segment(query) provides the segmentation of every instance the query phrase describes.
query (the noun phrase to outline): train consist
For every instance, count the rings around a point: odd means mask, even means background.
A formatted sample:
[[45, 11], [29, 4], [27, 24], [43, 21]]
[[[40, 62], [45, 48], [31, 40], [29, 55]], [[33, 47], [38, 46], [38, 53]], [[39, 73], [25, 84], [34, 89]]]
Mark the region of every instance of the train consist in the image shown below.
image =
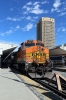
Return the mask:
[[50, 60], [49, 59], [49, 50], [46, 48], [45, 47], [43, 42], [36, 40], [28, 40], [24, 42], [23, 42], [19, 48], [17, 52], [13, 53], [11, 56], [11, 65], [9, 66], [16, 68], [18, 70], [23, 71], [21, 72], [26, 72], [26, 74], [34, 73], [40, 75], [38, 76], [42, 76], [46, 74], [51, 71], [52, 71], [52, 65]]
[[50, 56], [51, 61], [52, 59], [53, 65], [56, 65], [61, 66], [66, 65], [66, 55], [59, 55], [55, 56]]

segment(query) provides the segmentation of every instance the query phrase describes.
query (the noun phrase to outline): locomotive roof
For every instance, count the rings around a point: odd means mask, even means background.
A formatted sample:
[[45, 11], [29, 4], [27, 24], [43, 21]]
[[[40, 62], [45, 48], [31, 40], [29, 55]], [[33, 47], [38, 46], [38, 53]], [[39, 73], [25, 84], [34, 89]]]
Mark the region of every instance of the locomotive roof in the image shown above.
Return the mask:
[[21, 45], [24, 43], [38, 43], [36, 42], [40, 43], [43, 43], [44, 44], [42, 41], [38, 40], [26, 40], [26, 41], [21, 43]]

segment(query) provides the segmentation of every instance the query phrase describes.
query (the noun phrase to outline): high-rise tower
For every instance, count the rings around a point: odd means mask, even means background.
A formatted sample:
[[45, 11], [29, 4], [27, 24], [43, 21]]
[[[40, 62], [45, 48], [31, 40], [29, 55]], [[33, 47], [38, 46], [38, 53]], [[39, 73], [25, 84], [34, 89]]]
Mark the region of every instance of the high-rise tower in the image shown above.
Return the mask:
[[55, 45], [55, 22], [53, 18], [46, 17], [42, 17], [37, 24], [37, 40], [39, 40], [43, 42], [44, 42], [46, 48], [47, 47], [49, 49], [53, 48]]

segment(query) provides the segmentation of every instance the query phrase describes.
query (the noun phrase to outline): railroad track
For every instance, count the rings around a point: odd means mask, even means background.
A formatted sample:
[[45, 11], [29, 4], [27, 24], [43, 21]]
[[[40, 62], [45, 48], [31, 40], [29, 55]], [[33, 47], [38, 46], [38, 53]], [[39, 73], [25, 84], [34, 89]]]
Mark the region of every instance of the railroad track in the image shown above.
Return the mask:
[[[66, 89], [66, 83], [65, 85], [62, 81], [61, 84], [61, 85], [63, 89]], [[46, 77], [42, 80], [46, 80], [48, 83], [50, 80], [52, 79], [50, 79]], [[57, 82], [54, 80], [52, 80], [52, 85], [53, 84], [57, 85]]]
[[[59, 91], [58, 92], [57, 87], [50, 85], [49, 85], [45, 82], [39, 79], [34, 79], [35, 81], [39, 83], [43, 86], [54, 92], [56, 94], [65, 99], [66, 99], [66, 92], [64, 91]], [[45, 81], [46, 81], [46, 80], [45, 79]]]
[[54, 93], [63, 98], [66, 99], [66, 89], [65, 91], [66, 87], [66, 84], [62, 83], [61, 86], [62, 86], [64, 90], [60, 91], [57, 89], [57, 86], [56, 81], [52, 80], [51, 84], [48, 85], [48, 83], [50, 80], [51, 79], [44, 77], [46, 78], [39, 79], [41, 78], [31, 78], [29, 75], [28, 77], [30, 78], [42, 85], [44, 87], [45, 87], [50, 90]]

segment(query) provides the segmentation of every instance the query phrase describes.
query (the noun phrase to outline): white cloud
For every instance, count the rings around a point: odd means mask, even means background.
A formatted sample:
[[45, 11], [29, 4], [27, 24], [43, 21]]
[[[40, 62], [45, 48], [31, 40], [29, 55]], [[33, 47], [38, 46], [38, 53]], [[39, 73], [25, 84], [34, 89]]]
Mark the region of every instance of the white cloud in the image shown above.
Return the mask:
[[20, 26], [18, 25], [12, 30], [15, 31], [16, 31], [20, 29]]
[[34, 6], [34, 8], [29, 12], [31, 13], [38, 14], [42, 14], [44, 12], [43, 9], [38, 8], [41, 6], [38, 4]]
[[32, 2], [28, 2], [27, 5], [32, 5]]
[[56, 10], [53, 8], [52, 7], [51, 12], [54, 12]]
[[39, 9], [40, 5], [38, 4], [36, 4], [33, 9]]
[[0, 34], [2, 36], [9, 35], [14, 32], [11, 30], [9, 30]]
[[61, 11], [58, 9], [59, 7], [62, 3], [61, 4], [60, 0], [55, 0], [54, 4], [53, 5], [53, 9], [52, 7], [51, 12], [57, 11], [57, 12]]
[[9, 35], [14, 32], [11, 30], [10, 30], [5, 33], [8, 35]]
[[27, 16], [29, 17], [26, 17], [27, 20], [31, 20], [31, 16]]
[[57, 33], [58, 32], [62, 31], [60, 32], [66, 32], [66, 28], [65, 27], [61, 27], [57, 29]]
[[61, 4], [60, 0], [55, 0], [54, 4], [53, 5], [53, 6], [56, 10]]
[[43, 12], [43, 10], [38, 9], [34, 9], [30, 12], [36, 14], [42, 14]]
[[62, 16], [66, 15], [66, 12], [62, 12], [57, 16]]
[[25, 7], [24, 5], [22, 9], [26, 9], [28, 11], [32, 10], [31, 9], [31, 7], [29, 7], [25, 5]]
[[47, 0], [40, 3], [44, 4], [49, 3]]
[[44, 13], [48, 13], [50, 11], [46, 10], [45, 9]]
[[27, 7], [25, 4], [22, 8], [23, 9]]
[[6, 20], [15, 21], [20, 21], [25, 17], [15, 18], [7, 17]]
[[47, 0], [43, 2], [33, 2], [31, 6], [27, 5], [27, 4], [23, 6], [22, 10], [23, 9], [24, 10], [23, 14], [34, 13], [32, 14], [37, 14], [48, 13], [48, 11], [47, 10], [43, 11], [45, 10], [40, 8], [42, 4], [48, 3]]
[[62, 28], [62, 32], [66, 32], [66, 28]]
[[21, 29], [19, 25], [18, 24], [15, 28], [11, 27], [9, 28], [11, 29], [5, 32], [2, 32], [0, 35], [2, 36], [11, 35], [9, 34], [13, 33], [18, 30]]
[[28, 31], [33, 28], [33, 24], [32, 23], [28, 23], [24, 28], [21, 29], [24, 31]]
[[35, 21], [38, 17], [38, 16], [33, 17], [29, 16], [26, 16], [26, 19], [31, 21]]
[[34, 2], [33, 6], [34, 4], [34, 6], [38, 4], [39, 3], [41, 2]]
[[17, 24], [16, 29], [20, 29], [20, 26], [18, 25]]
[[37, 16], [35, 17], [33, 17], [33, 19], [37, 19], [39, 17]]
[[26, 7], [27, 11], [30, 11], [32, 9], [30, 7]]

